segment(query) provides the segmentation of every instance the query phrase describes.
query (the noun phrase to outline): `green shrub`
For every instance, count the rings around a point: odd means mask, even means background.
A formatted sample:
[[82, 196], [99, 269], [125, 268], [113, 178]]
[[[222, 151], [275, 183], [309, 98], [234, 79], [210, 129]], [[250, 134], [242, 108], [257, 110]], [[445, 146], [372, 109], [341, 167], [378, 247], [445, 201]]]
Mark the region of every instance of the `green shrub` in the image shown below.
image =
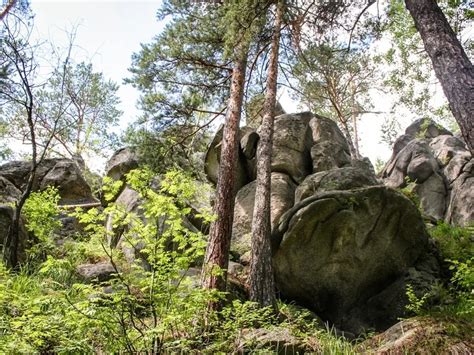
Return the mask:
[[451, 278], [446, 286], [433, 289], [432, 294], [436, 295], [440, 300], [439, 304], [431, 309], [431, 313], [443, 314], [458, 317], [462, 317], [472, 321], [474, 317], [474, 254], [473, 231], [472, 227], [464, 228], [443, 223], [440, 223], [431, 229], [430, 233], [437, 244], [444, 259], [449, 265], [451, 273]]

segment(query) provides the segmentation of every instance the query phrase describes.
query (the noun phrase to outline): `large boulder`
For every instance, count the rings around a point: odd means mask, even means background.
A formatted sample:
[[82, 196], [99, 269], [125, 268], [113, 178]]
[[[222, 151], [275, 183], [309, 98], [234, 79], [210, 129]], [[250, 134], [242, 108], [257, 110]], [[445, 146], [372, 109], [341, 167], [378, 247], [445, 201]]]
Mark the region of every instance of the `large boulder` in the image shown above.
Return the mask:
[[139, 164], [139, 159], [137, 154], [132, 148], [128, 147], [124, 147], [116, 151], [108, 161], [106, 165], [105, 171], [105, 175], [115, 180], [123, 180], [125, 175], [132, 170], [138, 168]]
[[117, 271], [112, 263], [108, 261], [99, 262], [94, 264], [83, 264], [79, 265], [76, 269], [77, 274], [80, 276], [83, 281], [88, 282], [104, 282], [110, 280], [117, 272]]
[[312, 141], [312, 135], [309, 123], [312, 117], [312, 113], [307, 112], [296, 114], [287, 114], [279, 116], [275, 119], [274, 126], [273, 147], [271, 168], [272, 172], [278, 172], [287, 174], [297, 183], [301, 182], [306, 176], [312, 172], [312, 168], [310, 152]]
[[413, 191], [419, 196], [420, 206], [423, 211], [427, 216], [436, 221], [443, 219], [446, 211], [446, 205], [447, 189], [443, 178], [440, 174], [436, 173], [430, 176], [427, 180], [420, 184], [415, 184]]
[[464, 225], [472, 225], [474, 222], [474, 159], [471, 159], [470, 162], [465, 165], [459, 175], [452, 184], [451, 187], [450, 197], [446, 214], [446, 221], [450, 223]]
[[[368, 307], [369, 301], [380, 293], [388, 286], [408, 272], [428, 249], [428, 240], [423, 221], [417, 209], [410, 200], [394, 190], [381, 186], [375, 186], [346, 191], [334, 191], [318, 193], [299, 202], [281, 217], [279, 224], [272, 237], [281, 242], [274, 256], [274, 267], [277, 286], [283, 297], [297, 301], [308, 306], [320, 316], [342, 329], [357, 333], [369, 328], [381, 329], [396, 321], [403, 306], [372, 303], [372, 307]], [[405, 292], [404, 284], [400, 283], [391, 293]]]
[[351, 165], [351, 158], [348, 144], [342, 133], [335, 122], [327, 118], [315, 114], [309, 123], [311, 129], [313, 144], [311, 148], [311, 155], [313, 172], [318, 172], [325, 171]]
[[[231, 249], [233, 253], [242, 258], [241, 261], [245, 263], [248, 259], [248, 254], [251, 249], [252, 224], [256, 185], [256, 181], [253, 181], [239, 190], [235, 200], [234, 216], [233, 221]], [[295, 185], [288, 175], [280, 173], [272, 173], [271, 180], [271, 224], [273, 228], [283, 213], [293, 206], [294, 198]]]
[[419, 183], [423, 183], [425, 181], [433, 174], [439, 170], [437, 162], [433, 155], [428, 143], [426, 141], [418, 139], [414, 139], [407, 144], [386, 166], [382, 172], [382, 176], [385, 180], [386, 185], [395, 188], [404, 187], [408, 181]]
[[0, 175], [0, 204], [6, 204], [11, 203], [16, 201], [20, 198], [21, 192], [16, 186], [4, 177]]
[[60, 203], [63, 204], [84, 204], [98, 201], [93, 197], [91, 189], [87, 182], [85, 180], [77, 165], [73, 161], [64, 159], [56, 163], [53, 168], [48, 171], [43, 177], [39, 186], [40, 189], [44, 189], [49, 186], [53, 186], [57, 188], [61, 198]]
[[429, 139], [437, 137], [441, 135], [452, 135], [452, 133], [431, 119], [427, 118], [420, 118], [415, 121], [409, 126], [405, 129], [405, 134], [413, 137], [414, 138], [427, 138]]
[[[31, 161], [10, 161], [0, 166], [0, 176], [2, 176], [12, 183], [16, 187], [20, 190], [24, 189], [27, 183], [29, 176], [31, 168]], [[33, 189], [36, 190], [41, 181], [48, 171], [52, 169], [57, 163], [64, 159], [45, 159], [37, 168], [35, 179], [33, 182]]]

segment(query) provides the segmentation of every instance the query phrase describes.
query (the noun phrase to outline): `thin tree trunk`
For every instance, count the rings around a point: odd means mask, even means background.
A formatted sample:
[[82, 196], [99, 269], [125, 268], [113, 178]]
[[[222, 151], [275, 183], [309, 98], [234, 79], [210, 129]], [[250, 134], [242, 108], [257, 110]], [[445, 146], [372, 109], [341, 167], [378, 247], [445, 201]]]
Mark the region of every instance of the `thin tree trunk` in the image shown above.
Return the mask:
[[405, 0], [406, 6], [414, 20], [417, 29], [421, 36], [426, 51], [431, 59], [435, 73], [442, 86], [452, 112], [461, 130], [463, 136], [470, 151], [474, 154], [474, 68], [463, 48], [435, 0]]
[[283, 5], [281, 0], [277, 4], [271, 51], [268, 68], [266, 93], [262, 123], [260, 127], [260, 137], [257, 150], [257, 177], [254, 210], [253, 210], [251, 259], [249, 281], [250, 300], [257, 302], [261, 306], [271, 306], [277, 310], [272, 262], [271, 239], [271, 167], [273, 132], [276, 101], [280, 36], [283, 12]]
[[[227, 276], [226, 270], [228, 266], [234, 207], [234, 190], [236, 170], [236, 164], [238, 156], [238, 133], [245, 82], [248, 49], [246, 45], [241, 44], [236, 54], [237, 58], [234, 63], [227, 114], [223, 135], [222, 145], [216, 194], [216, 202], [213, 210], [218, 219], [211, 224], [207, 248], [203, 266], [202, 278], [201, 282], [204, 288], [225, 291]], [[218, 308], [218, 303], [210, 305], [211, 308]]]
[[27, 117], [27, 123], [29, 128], [32, 146], [32, 161], [28, 180], [24, 190], [19, 200], [15, 206], [12, 218], [12, 223], [10, 227], [4, 244], [3, 259], [7, 267], [13, 268], [17, 266], [18, 262], [18, 250], [19, 246], [21, 214], [23, 206], [30, 195], [32, 191], [37, 169], [38, 161], [36, 138], [33, 116], [33, 96], [30, 86], [26, 85], [27, 101], [26, 105]]
[[357, 120], [357, 116], [358, 116], [355, 99], [356, 91], [355, 87], [352, 83], [351, 93], [352, 105], [352, 120], [354, 139], [354, 148], [356, 156], [356, 160], [361, 158], [359, 147], [358, 125]]

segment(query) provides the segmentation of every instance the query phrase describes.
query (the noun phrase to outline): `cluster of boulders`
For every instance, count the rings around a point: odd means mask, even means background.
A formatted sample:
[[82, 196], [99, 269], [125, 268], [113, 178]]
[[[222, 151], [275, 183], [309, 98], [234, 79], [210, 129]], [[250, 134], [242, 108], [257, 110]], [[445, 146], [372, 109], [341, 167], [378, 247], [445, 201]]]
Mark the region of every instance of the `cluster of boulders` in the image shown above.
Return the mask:
[[407, 128], [404, 135], [398, 138], [394, 145], [393, 155], [381, 173], [386, 185], [395, 188], [407, 188], [416, 194], [419, 198], [421, 207], [425, 215], [434, 221], [444, 220], [451, 224], [467, 226], [474, 221], [474, 159], [462, 139], [455, 136], [450, 132], [429, 119], [419, 119]]
[[[406, 302], [406, 287], [409, 283], [419, 295], [425, 292], [440, 278], [441, 268], [437, 252], [426, 231], [424, 219], [434, 222], [441, 220], [466, 226], [474, 221], [474, 162], [462, 140], [431, 121], [421, 120], [411, 125], [395, 144], [392, 157], [378, 178], [368, 159], [353, 160], [346, 140], [334, 121], [308, 112], [294, 114], [283, 114], [276, 117], [273, 147], [271, 186], [271, 214], [273, 261], [277, 286], [281, 297], [308, 307], [323, 319], [348, 332], [358, 334], [368, 329], [386, 329], [403, 316]], [[259, 137], [258, 121], [239, 130], [239, 151], [231, 248], [232, 260], [230, 268], [233, 274], [243, 274], [250, 261], [251, 227], [256, 186], [256, 154]], [[35, 191], [51, 186], [57, 186], [63, 205], [98, 204], [76, 161], [65, 159], [47, 159], [39, 166], [33, 185]], [[29, 163], [15, 161], [0, 166], [0, 244], [7, 233], [12, 213], [11, 203], [17, 201], [26, 185], [30, 168]], [[107, 164], [106, 175], [115, 180], [125, 181], [125, 174], [139, 166], [139, 158], [129, 147], [116, 151]], [[113, 228], [113, 215], [109, 215], [107, 222], [111, 246], [121, 248], [130, 263], [140, 259], [141, 244], [122, 243], [124, 228]], [[217, 182], [222, 133], [221, 127], [211, 142], [205, 158], [205, 171], [212, 184]], [[79, 266], [78, 273], [86, 279], [106, 280], [117, 271], [108, 261]], [[124, 207], [126, 211], [140, 213], [141, 197], [125, 182], [112, 200]], [[203, 201], [197, 201], [190, 206], [195, 213], [183, 217], [187, 228], [205, 230], [205, 225], [196, 217]], [[420, 207], [399, 190], [407, 189], [419, 198]], [[102, 200], [102, 207], [110, 202]]]
[[[273, 147], [271, 193], [271, 213], [273, 260], [276, 281], [280, 296], [306, 306], [339, 328], [357, 334], [368, 329], [386, 329], [403, 316], [406, 302], [406, 287], [409, 283], [420, 295], [430, 289], [440, 276], [440, 264], [436, 249], [429, 239], [422, 216], [416, 205], [396, 188], [404, 186], [407, 167], [400, 168], [400, 184], [390, 183], [391, 173], [399, 170], [390, 166], [413, 159], [409, 171], [416, 165], [425, 166], [424, 160], [413, 154], [407, 159], [402, 157], [403, 146], [398, 142], [394, 150], [398, 150], [384, 172], [386, 182], [377, 177], [368, 159], [352, 160], [346, 139], [332, 120], [307, 112], [296, 114], [286, 114], [276, 117]], [[251, 243], [251, 227], [255, 194], [255, 157], [259, 134], [258, 128], [246, 126], [240, 129], [240, 139], [237, 181], [231, 250], [234, 259], [245, 266], [249, 263]], [[209, 147], [205, 163], [205, 170], [210, 181], [216, 183], [222, 134], [220, 129]], [[436, 155], [438, 159], [444, 154], [456, 160], [469, 159], [461, 141], [455, 144], [456, 150], [439, 139], [431, 144], [438, 149]], [[472, 191], [464, 191], [470, 178], [464, 176], [453, 184], [464, 184], [453, 196], [472, 195]], [[438, 171], [433, 164], [433, 173], [426, 172], [425, 181]], [[466, 215], [465, 219], [448, 219], [460, 223], [473, 218]], [[465, 167], [458, 170], [458, 177], [468, 173]], [[421, 199], [423, 208], [430, 206], [423, 195]], [[453, 213], [461, 216], [460, 208], [453, 205]], [[473, 210], [467, 205], [463, 211]], [[414, 176], [420, 183], [420, 175]], [[414, 132], [411, 139], [417, 139]]]

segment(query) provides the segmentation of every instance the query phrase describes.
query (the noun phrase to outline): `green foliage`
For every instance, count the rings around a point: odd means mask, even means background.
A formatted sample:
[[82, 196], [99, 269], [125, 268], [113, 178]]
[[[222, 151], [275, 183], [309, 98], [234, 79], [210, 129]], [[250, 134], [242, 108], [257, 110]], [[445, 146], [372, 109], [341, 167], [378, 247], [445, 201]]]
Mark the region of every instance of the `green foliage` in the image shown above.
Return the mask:
[[[150, 172], [133, 171], [129, 175], [128, 183], [139, 192], [143, 202], [142, 209], [134, 213], [125, 211], [123, 206], [112, 204], [103, 211], [96, 209], [75, 212], [75, 216], [84, 227], [84, 234], [78, 240], [65, 245], [62, 250], [51, 255], [36, 268], [32, 265], [22, 273], [15, 275], [1, 269], [2, 286], [0, 292], [1, 342], [0, 347], [8, 351], [33, 352], [92, 352], [96, 351], [117, 352], [157, 351], [178, 346], [184, 349], [200, 336], [199, 320], [203, 321], [207, 303], [220, 295], [200, 289], [191, 275], [192, 267], [204, 255], [205, 243], [202, 233], [185, 228], [183, 216], [190, 212], [186, 205], [196, 192], [192, 179], [181, 172], [173, 171], [164, 176], [157, 187]], [[29, 227], [45, 239], [50, 239], [56, 224], [54, 207], [57, 202], [57, 192], [51, 190], [33, 194], [28, 204], [28, 216], [33, 222]], [[110, 291], [105, 292], [101, 284], [82, 284], [75, 272], [78, 264], [108, 260], [116, 270], [116, 277], [108, 283]], [[140, 246], [140, 252], [135, 264], [130, 265], [125, 259], [121, 249], [110, 248], [109, 241], [112, 233], [105, 226], [106, 215], [113, 215], [113, 227], [125, 229], [120, 244], [131, 248]], [[43, 204], [44, 210], [38, 209], [38, 204]], [[172, 342], [181, 338], [177, 344]]]
[[422, 212], [421, 209], [421, 203], [420, 199], [418, 195], [415, 191], [416, 183], [415, 181], [411, 181], [411, 180], [408, 176], [406, 177], [405, 178], [405, 182], [406, 186], [400, 189], [400, 192], [412, 201], [418, 209]]
[[158, 12], [158, 19], [166, 23], [164, 29], [149, 44], [143, 44], [140, 51], [132, 55], [131, 78], [125, 79], [142, 93], [139, 104], [143, 114], [128, 130], [124, 138], [128, 144], [136, 147], [143, 160], [156, 171], [161, 173], [178, 166], [188, 169], [197, 165], [191, 156], [193, 152], [203, 151], [207, 142], [207, 122], [218, 117], [225, 106], [230, 84], [230, 60], [223, 58], [223, 33], [219, 26], [223, 13], [222, 6], [194, 6], [190, 1], [164, 1], [162, 7]]
[[457, 226], [452, 226], [444, 222], [440, 222], [430, 230], [430, 234], [434, 239], [442, 252], [443, 258], [451, 260], [460, 260], [465, 261], [474, 254], [474, 245], [472, 241], [472, 236], [473, 232], [472, 228], [465, 228]]
[[410, 314], [417, 315], [430, 315], [438, 317], [444, 317], [462, 319], [472, 321], [474, 314], [474, 246], [472, 242], [472, 229], [455, 226], [451, 226], [447, 223], [441, 222], [430, 230], [431, 235], [435, 241], [439, 248], [442, 256], [448, 265], [451, 276], [449, 281], [445, 284], [433, 284], [430, 291], [422, 295], [416, 294], [414, 289], [411, 285], [407, 285], [406, 294], [409, 302], [405, 308]]
[[365, 113], [370, 112], [373, 106], [369, 90], [374, 88], [376, 77], [375, 67], [370, 57], [365, 51], [364, 47], [347, 51], [343, 43], [339, 43], [335, 40], [329, 40], [321, 44], [310, 43], [297, 58], [296, 62], [292, 69], [292, 73], [296, 81], [297, 91], [296, 97], [302, 101], [311, 111], [333, 119], [342, 130], [351, 147], [356, 147], [354, 132], [357, 128], [357, 120]]
[[56, 127], [56, 132], [51, 149], [70, 156], [80, 156], [85, 153], [94, 153], [102, 156], [109, 148], [116, 148], [117, 138], [112, 129], [117, 124], [122, 112], [116, 107], [121, 103], [117, 94], [119, 86], [110, 80], [106, 80], [102, 73], [94, 72], [91, 63], [82, 62], [77, 64], [71, 64], [62, 68], [56, 68], [44, 89], [39, 92], [37, 100], [41, 103], [37, 114], [44, 118], [38, 125], [38, 134], [47, 136], [51, 133], [48, 127]]
[[30, 249], [28, 254], [31, 261], [32, 260], [43, 257], [45, 253], [50, 252], [54, 249], [54, 234], [61, 226], [61, 222], [58, 218], [60, 211], [58, 204], [60, 197], [57, 189], [53, 187], [49, 187], [45, 190], [37, 192], [32, 192], [26, 201], [23, 207], [22, 212], [26, 219], [26, 227], [28, 231], [33, 233], [37, 241]]
[[[47, 257], [40, 262], [28, 264], [16, 274], [0, 265], [0, 347], [6, 353], [52, 353], [187, 352], [194, 351], [230, 353], [234, 351], [243, 329], [268, 329], [287, 328], [310, 349], [323, 349], [337, 353], [350, 353], [351, 344], [320, 326], [309, 313], [280, 304], [282, 322], [271, 308], [260, 308], [254, 303], [235, 300], [218, 312], [207, 311], [208, 302], [226, 295], [200, 289], [199, 270], [194, 267], [201, 262], [205, 248], [204, 235], [185, 225], [183, 217], [190, 212], [188, 205], [200, 192], [190, 176], [180, 171], [171, 171], [158, 179], [148, 170], [136, 170], [128, 173], [127, 184], [140, 194], [140, 209], [130, 211], [112, 202], [105, 210], [94, 209], [73, 212], [82, 227], [82, 233], [60, 246], [51, 245]], [[32, 194], [26, 208], [31, 222], [30, 228], [47, 240], [51, 240], [55, 229], [58, 197], [56, 189]], [[116, 271], [114, 277], [103, 284], [94, 279], [86, 284], [76, 272], [79, 265], [108, 261]], [[135, 249], [135, 261], [127, 260], [123, 251]], [[119, 247], [115, 248], [109, 243], [120, 232]], [[202, 218], [210, 222], [214, 217], [203, 212]], [[107, 217], [112, 227], [112, 231], [106, 228]], [[110, 194], [116, 186], [106, 185]], [[255, 344], [255, 349], [262, 349], [260, 344]]]
[[406, 289], [406, 294], [409, 302], [406, 306], [406, 310], [410, 312], [410, 313], [414, 315], [418, 315], [422, 314], [422, 310], [423, 310], [430, 295], [427, 293], [423, 295], [420, 297], [417, 296], [412, 286], [407, 284]]

